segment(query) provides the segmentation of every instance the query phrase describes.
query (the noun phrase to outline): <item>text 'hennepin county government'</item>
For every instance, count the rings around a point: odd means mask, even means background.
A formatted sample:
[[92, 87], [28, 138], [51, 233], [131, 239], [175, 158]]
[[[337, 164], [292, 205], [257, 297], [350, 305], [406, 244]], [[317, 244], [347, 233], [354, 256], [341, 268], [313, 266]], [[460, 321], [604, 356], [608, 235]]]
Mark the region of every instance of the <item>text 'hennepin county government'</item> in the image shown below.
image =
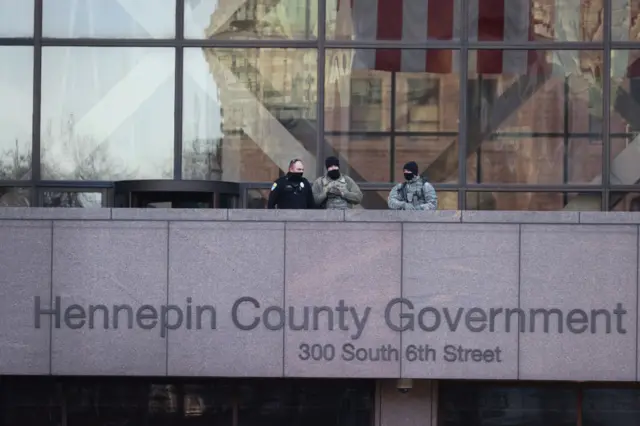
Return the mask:
[[38, 296], [34, 298], [34, 324], [37, 329], [43, 327], [43, 320], [50, 317], [55, 328], [84, 329], [128, 329], [157, 330], [163, 338], [168, 330], [214, 330], [231, 327], [245, 331], [260, 329], [271, 331], [343, 331], [352, 340], [360, 339], [370, 323], [375, 327], [385, 326], [396, 332], [421, 332], [426, 333], [466, 331], [476, 333], [556, 333], [627, 334], [627, 311], [620, 302], [611, 307], [562, 309], [551, 307], [533, 307], [529, 308], [507, 307], [422, 306], [408, 298], [395, 298], [376, 307], [366, 306], [356, 303], [348, 304], [342, 299], [333, 305], [282, 306], [263, 303], [254, 297], [244, 296], [222, 307], [211, 304], [195, 304], [189, 296], [182, 305], [141, 303], [134, 306], [127, 303], [103, 304], [99, 303], [84, 305], [73, 302], [72, 298], [55, 296], [52, 307]]

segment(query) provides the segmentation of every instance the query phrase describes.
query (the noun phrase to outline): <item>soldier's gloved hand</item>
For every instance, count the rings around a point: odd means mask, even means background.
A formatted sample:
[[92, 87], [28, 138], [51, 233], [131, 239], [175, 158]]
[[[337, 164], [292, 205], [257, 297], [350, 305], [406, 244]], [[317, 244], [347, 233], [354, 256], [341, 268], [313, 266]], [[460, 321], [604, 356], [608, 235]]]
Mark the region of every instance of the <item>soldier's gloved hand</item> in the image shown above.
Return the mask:
[[333, 186], [329, 189], [329, 194], [332, 194], [337, 196], [341, 196], [342, 194], [342, 192], [337, 187]]
[[404, 206], [404, 210], [417, 210], [411, 203], [405, 202], [403, 208]]

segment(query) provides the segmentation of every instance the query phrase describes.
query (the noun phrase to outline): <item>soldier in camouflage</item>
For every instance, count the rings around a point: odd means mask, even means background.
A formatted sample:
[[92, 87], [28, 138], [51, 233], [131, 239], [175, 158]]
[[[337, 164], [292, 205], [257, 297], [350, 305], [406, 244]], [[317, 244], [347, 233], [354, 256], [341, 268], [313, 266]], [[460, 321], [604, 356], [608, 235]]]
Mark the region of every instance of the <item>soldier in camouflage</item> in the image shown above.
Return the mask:
[[312, 186], [312, 190], [315, 202], [319, 208], [334, 209], [349, 209], [361, 203], [363, 195], [358, 186], [353, 179], [345, 175], [341, 175], [339, 168], [339, 160], [335, 157], [328, 157], [325, 162], [327, 170], [327, 174], [316, 179]]
[[388, 205], [390, 209], [397, 210], [436, 210], [438, 205], [438, 201], [436, 192], [432, 185], [424, 179], [418, 173], [418, 167], [416, 163], [412, 161], [405, 164], [403, 168], [404, 172], [405, 182], [396, 185], [391, 191], [388, 198]]

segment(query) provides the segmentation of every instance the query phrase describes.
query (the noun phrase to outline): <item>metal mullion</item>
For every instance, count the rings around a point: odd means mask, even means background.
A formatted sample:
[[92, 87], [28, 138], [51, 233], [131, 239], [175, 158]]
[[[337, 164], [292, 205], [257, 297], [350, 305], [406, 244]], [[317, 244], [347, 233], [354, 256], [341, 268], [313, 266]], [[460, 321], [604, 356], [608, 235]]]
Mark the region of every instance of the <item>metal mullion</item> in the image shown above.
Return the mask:
[[[92, 189], [109, 189], [113, 187], [113, 182], [107, 181], [41, 181], [36, 184], [40, 188], [76, 188], [85, 190]], [[2, 186], [1, 182], [0, 186]]]
[[612, 1], [604, 1], [604, 47], [603, 70], [601, 74], [603, 99], [603, 118], [602, 139], [603, 143], [602, 162], [602, 183], [603, 189], [601, 210], [609, 211], [610, 187], [610, 134], [611, 90], [610, 72], [611, 66], [611, 15]]
[[316, 176], [323, 176], [323, 167], [324, 161], [322, 160], [325, 156], [325, 133], [324, 135], [325, 119], [324, 113], [325, 103], [325, 78], [326, 56], [325, 42], [326, 40], [326, 2], [322, 0], [318, 1], [318, 25], [317, 56], [318, 60], [317, 69], [317, 93], [316, 106], [317, 110], [316, 117]]
[[565, 185], [561, 184], [549, 185], [512, 184], [486, 184], [469, 184], [464, 187], [464, 190], [476, 192], [586, 192], [593, 193], [602, 191], [602, 187], [595, 185]]
[[630, 185], [617, 185], [613, 184], [611, 185], [610, 186], [610, 192], [640, 192], [640, 184]]
[[212, 39], [187, 39], [183, 40], [175, 38], [168, 39], [128, 38], [84, 38], [42, 38], [42, 46], [63, 46], [67, 47], [82, 46], [111, 47], [176, 47], [180, 46], [187, 47], [208, 48], [212, 47], [235, 48], [259, 48], [263, 47], [278, 48], [317, 48], [319, 42], [315, 40], [268, 40], [264, 39], [244, 40]]
[[[607, 40], [605, 36], [605, 48], [606, 50], [606, 46], [610, 46], [611, 49], [626, 49], [637, 50], [638, 48], [638, 41], [635, 40], [631, 41], [632, 40], [626, 41], [616, 41], [609, 39], [607, 44]], [[605, 29], [607, 24], [605, 21]]]
[[[205, 48], [209, 47], [238, 48], [260, 48], [264, 47], [269, 48], [318, 48], [321, 41], [320, 37], [316, 40], [306, 40], [284, 39], [279, 40], [263, 39], [234, 40], [224, 39], [187, 39], [175, 42], [173, 43], [188, 47], [192, 47]], [[319, 27], [319, 33], [324, 32]]]
[[141, 39], [125, 38], [117, 39], [95, 38], [89, 38], [83, 37], [81, 38], [42, 38], [42, 46], [49, 46], [80, 47], [88, 46], [94, 47], [175, 47], [181, 43], [175, 39]]
[[0, 38], [0, 46], [33, 46], [34, 42], [34, 38], [28, 37], [30, 38]]
[[38, 197], [36, 187], [37, 182], [41, 180], [41, 100], [42, 64], [42, 26], [43, 0], [35, 0], [34, 5], [34, 32], [33, 55], [33, 86], [32, 125], [31, 180], [33, 184], [31, 188], [30, 200], [32, 206], [38, 206]]
[[[563, 184], [567, 184], [569, 179], [569, 157], [568, 153], [569, 147], [569, 99], [570, 94], [569, 79], [565, 76], [563, 87], [563, 128], [564, 132], [563, 145]], [[568, 205], [568, 194], [564, 193], [563, 196], [563, 204]]]
[[[353, 49], [363, 48], [380, 49], [411, 49], [424, 50], [425, 48], [446, 50], [447, 49], [457, 49], [465, 46], [471, 50], [479, 49], [512, 50], [603, 50], [603, 42], [549, 42], [531, 41], [512, 43], [506, 43], [499, 41], [485, 41], [469, 40], [463, 36], [460, 41], [428, 40], [428, 47], [424, 41], [410, 42], [398, 40], [361, 40], [357, 41], [327, 40], [326, 43], [327, 48]], [[467, 32], [468, 28], [464, 24], [460, 32]], [[463, 1], [463, 9], [469, 7]]]
[[395, 72], [391, 72], [391, 77], [390, 120], [390, 130], [389, 149], [390, 155], [389, 160], [390, 174], [389, 172], [390, 182], [394, 182], [395, 178], [395, 141], [396, 133], [395, 135], [396, 127], [395, 119], [396, 117], [396, 107], [397, 85], [397, 75]]
[[603, 49], [603, 42], [567, 42], [557, 41], [553, 42], [539, 41], [529, 41], [513, 43], [506, 43], [498, 41], [479, 41], [473, 40], [468, 43], [470, 49], [505, 50], [599, 50]]
[[459, 95], [459, 115], [458, 138], [458, 185], [460, 185], [458, 192], [458, 210], [466, 210], [466, 191], [467, 159], [468, 115], [468, 62], [469, 40], [468, 34], [469, 8], [468, 1], [461, 0], [461, 11], [462, 21], [460, 38], [461, 46], [459, 53], [460, 74]]
[[[184, 64], [184, 48], [181, 46], [176, 46], [175, 51], [175, 69], [174, 92], [174, 165], [173, 176], [175, 180], [182, 180], [182, 163], [183, 141], [183, 86]], [[184, 0], [176, 0], [176, 18], [175, 25], [176, 39], [179, 43], [184, 37]]]
[[362, 48], [379, 49], [411, 49], [415, 50], [438, 49], [448, 50], [453, 49], [457, 49], [461, 46], [459, 41], [431, 40], [427, 41], [411, 42], [396, 40], [326, 40], [325, 44], [327, 49], [358, 49]]
[[410, 136], [439, 137], [457, 137], [459, 132], [439, 132], [417, 131], [401, 131], [397, 130], [393, 131], [345, 131], [337, 130], [339, 131], [325, 131], [325, 135], [334, 136], [350, 136], [391, 137], [392, 135], [399, 136]]

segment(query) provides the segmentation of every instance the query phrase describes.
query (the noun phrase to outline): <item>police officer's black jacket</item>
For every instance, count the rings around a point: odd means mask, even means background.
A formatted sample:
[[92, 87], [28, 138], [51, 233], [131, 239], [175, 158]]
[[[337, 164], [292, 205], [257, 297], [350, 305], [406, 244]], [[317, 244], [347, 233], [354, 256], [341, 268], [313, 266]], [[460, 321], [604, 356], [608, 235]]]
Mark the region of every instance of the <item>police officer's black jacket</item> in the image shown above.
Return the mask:
[[287, 174], [274, 182], [272, 186], [268, 201], [268, 209], [315, 209], [315, 204], [311, 186], [307, 179], [303, 177], [299, 178]]

